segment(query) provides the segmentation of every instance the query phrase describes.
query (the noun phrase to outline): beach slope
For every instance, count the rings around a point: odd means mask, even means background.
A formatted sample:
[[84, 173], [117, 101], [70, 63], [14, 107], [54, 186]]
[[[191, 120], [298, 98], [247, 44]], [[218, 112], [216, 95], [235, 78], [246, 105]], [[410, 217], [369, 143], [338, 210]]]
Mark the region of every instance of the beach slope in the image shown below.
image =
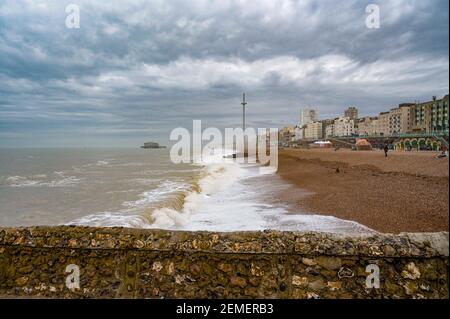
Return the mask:
[[293, 211], [302, 211], [315, 214], [330, 215], [343, 219], [352, 220], [365, 225], [375, 230], [388, 233], [449, 231], [448, 200], [449, 163], [448, 158], [438, 159], [434, 152], [390, 152], [386, 159], [382, 151], [361, 151], [322, 149], [285, 149], [280, 151], [278, 174], [287, 181], [311, 193], [305, 197], [293, 197], [288, 194], [280, 194], [280, 199], [290, 204]]

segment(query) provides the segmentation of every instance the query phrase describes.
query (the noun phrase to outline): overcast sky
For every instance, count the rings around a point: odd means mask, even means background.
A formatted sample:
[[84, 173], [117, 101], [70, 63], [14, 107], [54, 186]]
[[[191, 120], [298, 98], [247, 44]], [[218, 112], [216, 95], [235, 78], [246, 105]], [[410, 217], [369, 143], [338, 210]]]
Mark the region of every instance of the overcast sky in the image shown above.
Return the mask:
[[[171, 129], [178, 127], [192, 127], [192, 119], [202, 119], [204, 126], [233, 127], [240, 125], [241, 117], [240, 101], [242, 92], [246, 92], [248, 99], [247, 123], [255, 127], [278, 127], [298, 123], [300, 108], [308, 106], [319, 106], [321, 118], [339, 116], [349, 104], [357, 106], [361, 115], [374, 115], [404, 102], [431, 100], [431, 95], [444, 96], [449, 90], [448, 0], [408, 0], [371, 1], [353, 0], [287, 1], [281, 0], [151, 1], [0, 0], [0, 147], [23, 146], [46, 147], [69, 146], [135, 146], [151, 140], [167, 143]], [[371, 3], [379, 4], [382, 22], [379, 29], [366, 28], [366, 6]], [[80, 7], [80, 29], [68, 29], [65, 24], [66, 16], [65, 7], [73, 2]]]

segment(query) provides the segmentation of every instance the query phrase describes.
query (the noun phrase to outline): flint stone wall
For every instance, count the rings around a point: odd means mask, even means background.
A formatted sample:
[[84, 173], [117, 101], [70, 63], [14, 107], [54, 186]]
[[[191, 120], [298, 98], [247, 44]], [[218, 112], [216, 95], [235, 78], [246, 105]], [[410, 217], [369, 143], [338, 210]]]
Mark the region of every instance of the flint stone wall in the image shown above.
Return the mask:
[[[448, 233], [344, 236], [320, 233], [280, 232], [276, 231], [223, 233], [128, 229], [122, 228], [99, 228], [59, 226], [55, 227], [0, 228], [0, 296], [75, 298], [448, 298]], [[66, 281], [68, 274], [65, 268], [71, 264], [78, 265], [80, 272], [80, 289], [67, 289]], [[378, 265], [380, 288], [367, 288], [367, 265]]]

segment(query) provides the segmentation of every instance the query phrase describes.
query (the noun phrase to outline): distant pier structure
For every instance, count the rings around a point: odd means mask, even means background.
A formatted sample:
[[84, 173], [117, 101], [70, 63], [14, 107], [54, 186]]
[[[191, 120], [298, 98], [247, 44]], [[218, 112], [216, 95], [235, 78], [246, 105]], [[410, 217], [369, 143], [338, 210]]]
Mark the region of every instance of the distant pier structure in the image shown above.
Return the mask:
[[166, 148], [166, 146], [160, 146], [159, 143], [153, 142], [147, 142], [142, 146], [141, 147], [141, 148], [146, 149], [153, 149]]

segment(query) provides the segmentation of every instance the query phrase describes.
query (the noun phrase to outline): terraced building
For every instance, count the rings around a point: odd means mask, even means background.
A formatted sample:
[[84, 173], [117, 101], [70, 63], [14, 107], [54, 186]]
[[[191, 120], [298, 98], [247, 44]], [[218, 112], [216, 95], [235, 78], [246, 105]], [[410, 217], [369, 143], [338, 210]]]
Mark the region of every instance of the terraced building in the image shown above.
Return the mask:
[[412, 106], [410, 111], [411, 117], [411, 131], [414, 133], [427, 133], [448, 134], [448, 102], [449, 96], [447, 95], [441, 99], [437, 100], [435, 96], [434, 96], [432, 101], [422, 103], [418, 103]]

